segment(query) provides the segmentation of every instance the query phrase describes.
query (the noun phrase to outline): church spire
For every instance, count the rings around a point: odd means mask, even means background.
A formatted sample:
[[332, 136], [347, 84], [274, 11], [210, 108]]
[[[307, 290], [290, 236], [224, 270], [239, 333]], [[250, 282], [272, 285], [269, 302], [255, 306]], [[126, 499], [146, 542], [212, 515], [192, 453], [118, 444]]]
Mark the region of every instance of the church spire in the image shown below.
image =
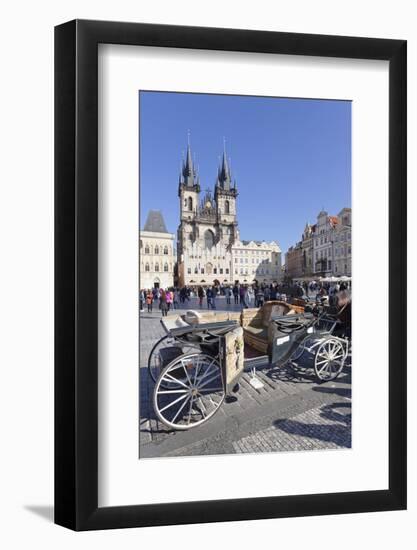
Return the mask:
[[196, 175], [193, 165], [193, 163], [190, 142], [190, 133], [188, 130], [188, 139], [186, 159], [183, 164], [182, 175], [183, 173], [184, 182], [186, 186], [194, 186], [194, 179]]
[[231, 186], [231, 175], [227, 159], [226, 148], [226, 141], [223, 137], [224, 144], [223, 142], [223, 153], [221, 165], [218, 176], [219, 185], [222, 189], [229, 190]]

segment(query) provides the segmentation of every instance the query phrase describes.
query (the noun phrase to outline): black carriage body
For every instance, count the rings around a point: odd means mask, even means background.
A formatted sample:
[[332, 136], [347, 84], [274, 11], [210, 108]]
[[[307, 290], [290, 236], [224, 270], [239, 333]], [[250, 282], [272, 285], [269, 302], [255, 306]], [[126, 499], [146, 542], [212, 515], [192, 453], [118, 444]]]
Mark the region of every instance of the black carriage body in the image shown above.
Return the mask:
[[270, 364], [274, 364], [282, 365], [287, 361], [303, 341], [308, 334], [313, 334], [316, 320], [312, 314], [306, 313], [300, 315], [282, 316], [272, 319], [269, 328], [269, 347], [268, 352]]

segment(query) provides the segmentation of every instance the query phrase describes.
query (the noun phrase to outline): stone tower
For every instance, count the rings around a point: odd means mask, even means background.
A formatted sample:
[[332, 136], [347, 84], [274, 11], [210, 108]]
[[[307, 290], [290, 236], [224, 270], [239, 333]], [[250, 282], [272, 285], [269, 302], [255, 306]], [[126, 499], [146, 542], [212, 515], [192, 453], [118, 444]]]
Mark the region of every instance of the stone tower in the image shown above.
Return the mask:
[[188, 145], [186, 158], [183, 162], [178, 184], [178, 194], [180, 201], [180, 223], [177, 234], [177, 240], [178, 256], [180, 257], [186, 244], [194, 242], [197, 236], [196, 231], [196, 220], [199, 207], [199, 202], [200, 188], [199, 179], [193, 165], [190, 143]]

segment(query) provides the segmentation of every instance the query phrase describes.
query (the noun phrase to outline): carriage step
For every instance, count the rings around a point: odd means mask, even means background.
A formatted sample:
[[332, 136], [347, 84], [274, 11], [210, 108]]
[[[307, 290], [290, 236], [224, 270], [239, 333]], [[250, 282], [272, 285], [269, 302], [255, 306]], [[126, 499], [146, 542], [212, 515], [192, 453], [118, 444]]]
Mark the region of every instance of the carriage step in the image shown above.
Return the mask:
[[256, 376], [252, 376], [249, 381], [250, 385], [256, 389], [260, 389], [264, 387], [264, 383], [257, 377]]

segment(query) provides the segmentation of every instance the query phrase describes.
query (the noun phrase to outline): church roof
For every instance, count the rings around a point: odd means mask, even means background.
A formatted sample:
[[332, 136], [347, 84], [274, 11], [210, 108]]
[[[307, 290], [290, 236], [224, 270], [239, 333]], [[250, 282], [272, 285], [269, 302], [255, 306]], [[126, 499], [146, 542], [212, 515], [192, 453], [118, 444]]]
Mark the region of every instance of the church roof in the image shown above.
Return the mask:
[[168, 233], [161, 211], [157, 210], [150, 210], [148, 214], [144, 228], [144, 231], [162, 233]]

